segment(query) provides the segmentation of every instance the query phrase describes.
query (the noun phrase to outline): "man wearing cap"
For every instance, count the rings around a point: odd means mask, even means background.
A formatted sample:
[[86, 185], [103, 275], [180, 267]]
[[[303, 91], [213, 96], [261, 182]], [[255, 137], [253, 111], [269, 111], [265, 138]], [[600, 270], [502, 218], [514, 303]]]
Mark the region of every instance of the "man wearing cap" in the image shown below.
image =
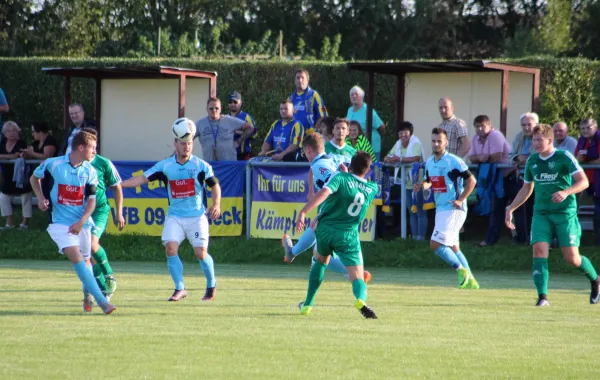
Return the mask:
[[251, 141], [256, 133], [257, 131], [254, 119], [247, 113], [241, 110], [242, 103], [241, 94], [234, 90], [229, 96], [228, 105], [231, 117], [234, 117], [247, 123], [253, 130], [253, 131], [245, 141], [241, 142], [239, 140], [243, 133], [241, 130], [235, 131], [234, 138], [234, 145], [237, 145], [237, 160], [249, 160], [251, 153]]

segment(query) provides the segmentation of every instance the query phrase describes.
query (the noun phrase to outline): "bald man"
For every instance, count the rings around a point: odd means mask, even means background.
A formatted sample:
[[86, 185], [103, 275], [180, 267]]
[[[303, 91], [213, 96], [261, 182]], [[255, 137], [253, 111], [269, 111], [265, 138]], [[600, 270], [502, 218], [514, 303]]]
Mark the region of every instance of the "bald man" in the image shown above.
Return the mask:
[[577, 141], [574, 137], [568, 136], [568, 127], [566, 123], [562, 122], [558, 122], [553, 125], [554, 140], [554, 144], [555, 148], [563, 150], [568, 151], [572, 154], [574, 154], [577, 145]]
[[470, 148], [470, 142], [468, 138], [468, 132], [467, 125], [464, 120], [457, 118], [454, 114], [454, 106], [451, 99], [445, 97], [439, 100], [439, 112], [443, 122], [438, 126], [446, 131], [448, 138], [448, 145], [447, 150], [451, 153], [462, 158], [466, 156]]

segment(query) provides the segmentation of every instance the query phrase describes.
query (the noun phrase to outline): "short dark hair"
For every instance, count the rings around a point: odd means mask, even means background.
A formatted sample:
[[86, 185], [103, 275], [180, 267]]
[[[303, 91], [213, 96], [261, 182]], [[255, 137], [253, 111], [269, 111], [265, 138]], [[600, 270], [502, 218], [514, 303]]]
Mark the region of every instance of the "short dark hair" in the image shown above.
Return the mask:
[[349, 128], [350, 122], [347, 118], [346, 118], [336, 118], [333, 124], [334, 126], [339, 123], [345, 123]]
[[407, 121], [402, 121], [398, 123], [397, 128], [397, 133], [401, 132], [399, 131], [407, 130], [409, 131], [411, 136], [412, 136], [414, 132], [414, 128], [413, 124]]
[[359, 175], [364, 175], [369, 171], [372, 161], [371, 155], [363, 151], [359, 151], [351, 158], [350, 168], [353, 173]]
[[293, 102], [289, 99], [285, 99], [281, 101], [280, 105], [283, 104], [291, 104], [293, 107]]
[[76, 150], [76, 148], [82, 145], [86, 146], [92, 141], [97, 141], [97, 138], [95, 134], [90, 133], [86, 131], [81, 131], [77, 133], [76, 133], [72, 141], [71, 146], [73, 150]]
[[48, 133], [49, 131], [49, 126], [47, 122], [43, 121], [36, 121], [32, 123], [32, 127], [35, 132], [38, 133]]
[[294, 74], [294, 80], [298, 73], [302, 73], [306, 75], [307, 81], [307, 83], [310, 79], [310, 76], [308, 71], [307, 70], [303, 68], [300, 68], [296, 70]]
[[482, 124], [491, 125], [491, 121], [489, 117], [486, 115], [478, 115], [474, 120], [473, 124], [475, 125], [478, 124]]
[[319, 126], [324, 125], [325, 125], [327, 133], [329, 136], [333, 134], [333, 129], [336, 119], [335, 117], [329, 116], [324, 116], [318, 120]]
[[431, 134], [438, 134], [445, 135], [447, 139], [448, 137], [447, 132], [442, 128], [438, 127], [434, 127], [436, 128], [433, 128]]
[[83, 105], [79, 103], [73, 103], [69, 105], [69, 108], [76, 107], [80, 107], [81, 110], [85, 112]]
[[212, 102], [217, 102], [221, 104], [221, 102], [219, 98], [215, 97], [209, 97], [209, 99], [207, 101], [207, 106]]
[[361, 125], [358, 121], [355, 120], [351, 120], [349, 126], [353, 126], [353, 125], [357, 127], [358, 128], [359, 136], [362, 135], [364, 135], [364, 131], [363, 133]]

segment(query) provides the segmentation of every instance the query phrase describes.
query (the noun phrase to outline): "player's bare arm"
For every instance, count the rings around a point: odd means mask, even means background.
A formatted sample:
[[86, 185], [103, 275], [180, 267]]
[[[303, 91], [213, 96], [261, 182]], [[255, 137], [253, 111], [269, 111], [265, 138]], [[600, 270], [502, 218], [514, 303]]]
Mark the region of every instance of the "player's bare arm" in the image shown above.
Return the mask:
[[331, 190], [325, 187], [318, 192], [315, 197], [312, 198], [302, 209], [299, 214], [297, 222], [296, 227], [297, 232], [302, 232], [305, 228], [305, 217], [306, 213], [323, 203], [327, 197], [331, 194]]
[[145, 176], [141, 175], [139, 176], [135, 176], [125, 181], [120, 184], [122, 188], [134, 188], [148, 183], [150, 181]]
[[113, 191], [113, 195], [115, 202], [116, 212], [115, 223], [120, 230], [124, 229], [125, 222], [122, 211], [123, 209], [123, 193], [121, 183], [111, 187]]
[[526, 202], [528, 198], [532, 195], [534, 188], [534, 182], [524, 183], [522, 187], [511, 204], [506, 208], [505, 222], [506, 226], [510, 229], [516, 229], [512, 221], [513, 212], [517, 209], [524, 203]]
[[212, 220], [217, 219], [220, 215], [221, 190], [218, 182], [214, 182], [211, 186], [208, 182], [212, 179], [216, 179], [216, 177], [212, 177], [207, 180], [207, 184], [210, 186], [213, 203], [211, 207], [209, 208], [208, 212]]
[[69, 233], [76, 234], [80, 234], [81, 230], [85, 224], [90, 218], [94, 211], [96, 207], [95, 190], [95, 186], [92, 194], [87, 200], [85, 209], [83, 215], [79, 221], [73, 224], [69, 228]]
[[552, 201], [555, 203], [560, 203], [564, 201], [569, 195], [573, 194], [577, 194], [581, 192], [589, 187], [589, 182], [586, 175], [583, 171], [579, 171], [573, 175], [573, 180], [574, 182], [572, 186], [566, 189], [557, 192], [552, 195]]
[[49, 205], [49, 200], [45, 199], [45, 198], [41, 190], [41, 180], [34, 175], [33, 174], [30, 178], [30, 183], [38, 201], [38, 207], [41, 211], [45, 211], [48, 209]]
[[472, 174], [468, 171], [461, 173], [461, 175], [469, 176], [464, 180], [464, 189], [459, 198], [453, 201], [454, 208], [461, 209], [462, 205], [466, 200], [475, 188], [477, 182]]

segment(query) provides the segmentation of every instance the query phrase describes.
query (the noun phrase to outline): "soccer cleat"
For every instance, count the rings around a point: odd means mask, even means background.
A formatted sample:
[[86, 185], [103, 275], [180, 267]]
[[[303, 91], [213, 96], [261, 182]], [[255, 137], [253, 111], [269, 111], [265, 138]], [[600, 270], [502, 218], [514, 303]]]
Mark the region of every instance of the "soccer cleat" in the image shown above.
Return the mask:
[[372, 276], [369, 271], [366, 271], [365, 269], [363, 278], [365, 283], [366, 284], [367, 284], [371, 281], [372, 277]]
[[539, 298], [535, 306], [538, 307], [545, 307], [550, 306], [550, 304], [548, 300], [544, 298]]
[[213, 288], [206, 288], [205, 294], [203, 298], [202, 297], [202, 301], [210, 301], [215, 299], [216, 295], [216, 287], [211, 287]]
[[312, 309], [312, 307], [310, 306], [304, 306], [304, 302], [300, 302], [298, 305], [298, 307], [300, 310], [301, 315], [308, 316], [310, 313]]
[[116, 310], [116, 306], [113, 305], [109, 303], [108, 303], [104, 306], [102, 306], [102, 309], [105, 315], [109, 315], [110, 314], [115, 310]]
[[462, 289], [466, 288], [469, 283], [469, 280], [471, 276], [471, 274], [469, 270], [463, 267], [462, 267], [457, 270], [458, 278], [458, 289]]
[[295, 257], [292, 252], [293, 246], [293, 244], [291, 239], [288, 234], [284, 234], [282, 238], [282, 245], [285, 251], [284, 262], [289, 263], [293, 261]]
[[596, 280], [591, 282], [591, 287], [590, 300], [590, 304], [598, 304], [600, 300], [600, 277], [596, 277], [598, 278]]
[[113, 274], [105, 276], [106, 284], [106, 293], [111, 295], [116, 291], [117, 287], [117, 283], [115, 278]]
[[84, 293], [83, 306], [83, 308], [84, 312], [89, 313], [92, 311], [93, 305], [93, 299], [92, 295], [88, 293]]
[[466, 289], [479, 289], [480, 287], [477, 281], [473, 275], [471, 273], [466, 287]]
[[169, 299], [168, 301], [171, 302], [176, 302], [186, 297], [187, 295], [186, 289], [182, 289], [180, 290], [176, 289], [173, 294]]
[[366, 319], [376, 319], [378, 318], [374, 311], [361, 300], [359, 299], [355, 301], [355, 306], [361, 313]]

